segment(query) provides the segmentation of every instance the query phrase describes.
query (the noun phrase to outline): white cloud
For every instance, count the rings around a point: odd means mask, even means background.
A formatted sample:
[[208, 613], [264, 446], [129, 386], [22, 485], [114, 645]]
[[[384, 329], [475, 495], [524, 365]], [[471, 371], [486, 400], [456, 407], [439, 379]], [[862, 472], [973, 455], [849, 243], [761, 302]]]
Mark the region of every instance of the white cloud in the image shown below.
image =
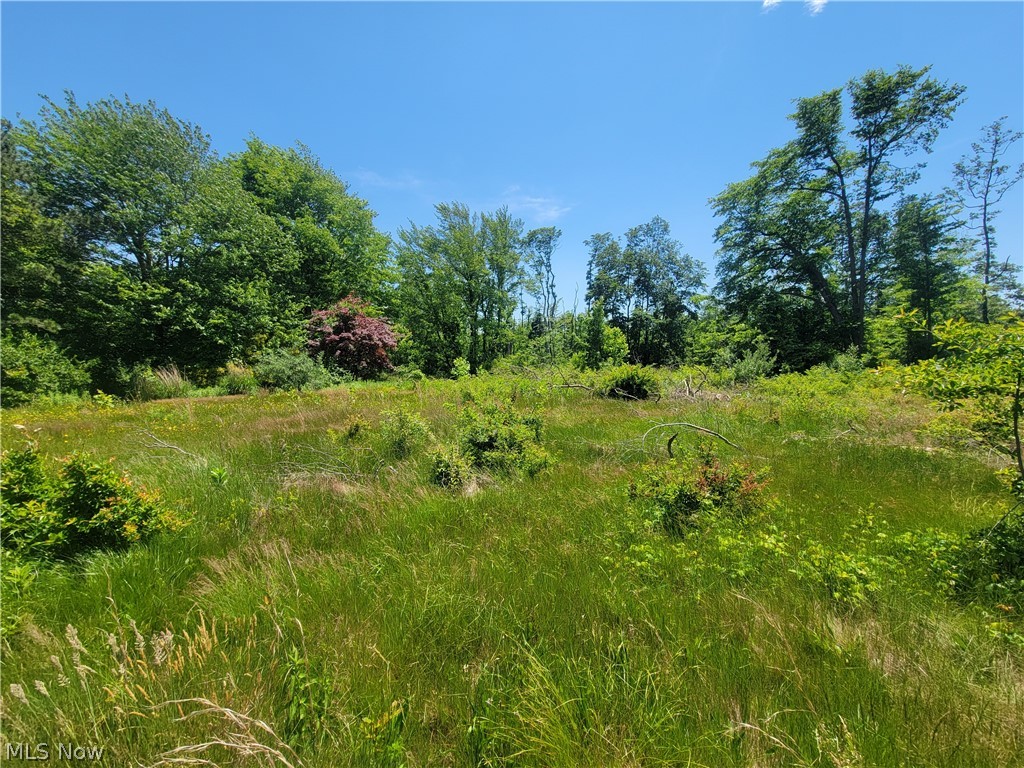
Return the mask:
[[555, 198], [524, 194], [519, 186], [511, 186], [505, 190], [502, 196], [502, 204], [508, 207], [510, 212], [525, 216], [540, 224], [547, 224], [555, 222], [571, 210], [571, 206], [565, 205]]
[[764, 10], [771, 10], [775, 8], [782, 0], [763, 0], [762, 6]]
[[424, 181], [406, 172], [396, 176], [386, 176], [372, 170], [360, 169], [349, 173], [348, 177], [359, 185], [394, 190], [412, 190], [422, 188]]
[[824, 8], [828, 1], [829, 0], [807, 0], [806, 4], [812, 14], [817, 14], [821, 12]]

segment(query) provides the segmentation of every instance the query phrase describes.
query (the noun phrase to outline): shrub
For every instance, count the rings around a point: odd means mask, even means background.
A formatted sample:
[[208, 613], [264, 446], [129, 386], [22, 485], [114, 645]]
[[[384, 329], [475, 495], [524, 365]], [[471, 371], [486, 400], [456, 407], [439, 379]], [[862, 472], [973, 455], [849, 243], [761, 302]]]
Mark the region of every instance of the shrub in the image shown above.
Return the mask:
[[323, 388], [333, 384], [334, 380], [325, 368], [307, 355], [287, 349], [268, 350], [256, 359], [253, 371], [258, 384], [269, 389], [284, 390], [309, 390]]
[[753, 348], [745, 352], [732, 364], [731, 369], [734, 380], [738, 383], [748, 383], [770, 375], [776, 366], [776, 355], [772, 354], [766, 341], [759, 339], [754, 342]]
[[402, 459], [408, 457], [416, 450], [423, 447], [431, 439], [431, 433], [429, 427], [423, 419], [417, 415], [404, 410], [382, 412], [381, 432], [387, 450], [396, 458]]
[[1024, 601], [1024, 514], [1018, 512], [1009, 516], [993, 528], [985, 528], [977, 531], [965, 538], [958, 553], [959, 576], [956, 586], [957, 592], [965, 596], [983, 596], [994, 602]]
[[601, 378], [598, 390], [603, 396], [616, 398], [644, 400], [658, 394], [658, 382], [653, 370], [642, 366], [627, 364], [608, 369]]
[[83, 364], [66, 355], [55, 343], [27, 333], [17, 335], [3, 334], [0, 361], [0, 400], [5, 408], [25, 404], [43, 395], [82, 394], [87, 390], [90, 383], [90, 375]]
[[375, 316], [371, 305], [350, 294], [329, 309], [314, 312], [308, 326], [309, 339], [307, 345], [311, 355], [321, 355], [326, 362], [357, 378], [376, 378], [394, 368], [388, 355], [397, 348], [397, 338], [388, 320]]
[[551, 464], [551, 456], [541, 447], [542, 421], [538, 415], [520, 415], [507, 403], [494, 403], [481, 406], [470, 404], [461, 411], [458, 426], [461, 446], [467, 459], [476, 467], [506, 472], [522, 472], [529, 476], [534, 475]]
[[451, 372], [451, 377], [454, 379], [462, 379], [468, 377], [470, 374], [470, 366], [469, 361], [462, 357], [457, 357], [453, 362]]
[[684, 460], [672, 461], [668, 465], [649, 467], [642, 472], [640, 478], [630, 483], [629, 494], [631, 501], [652, 515], [657, 523], [669, 533], [678, 534], [698, 525], [702, 518], [725, 516], [745, 517], [765, 507], [769, 500], [765, 491], [768, 481], [766, 471], [755, 471], [745, 464], [723, 464], [710, 449], [699, 448], [694, 457]]
[[259, 389], [259, 383], [253, 370], [245, 366], [229, 362], [226, 367], [225, 372], [218, 378], [218, 386], [230, 395], [253, 394]]
[[3, 511], [2, 541], [5, 548], [27, 556], [66, 558], [94, 548], [116, 548], [139, 542], [155, 532], [180, 528], [182, 522], [161, 504], [156, 494], [136, 485], [125, 475], [118, 473], [110, 462], [99, 462], [87, 454], [75, 453], [65, 458], [55, 473], [48, 470], [35, 448], [3, 453], [3, 475], [0, 481], [0, 505]]
[[174, 364], [153, 369], [140, 369], [133, 375], [131, 383], [131, 393], [135, 399], [143, 401], [187, 397], [193, 394], [195, 388]]
[[430, 479], [433, 484], [446, 488], [462, 488], [469, 479], [471, 468], [470, 463], [457, 448], [448, 450], [439, 450], [432, 453]]

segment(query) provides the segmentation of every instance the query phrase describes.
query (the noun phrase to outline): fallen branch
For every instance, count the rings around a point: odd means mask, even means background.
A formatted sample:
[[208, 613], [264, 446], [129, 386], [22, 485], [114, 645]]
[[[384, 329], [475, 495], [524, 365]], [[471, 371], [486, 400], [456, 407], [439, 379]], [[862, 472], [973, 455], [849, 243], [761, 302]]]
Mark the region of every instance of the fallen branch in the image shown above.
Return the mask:
[[743, 450], [741, 447], [731, 441], [720, 433], [698, 425], [686, 422], [673, 422], [658, 424], [648, 430], [642, 437], [642, 444], [645, 448], [647, 437], [654, 431], [662, 428], [677, 427], [684, 427], [692, 429], [699, 432], [713, 436], [721, 440], [737, 450]]
[[153, 433], [147, 430], [140, 429], [139, 433], [143, 436], [149, 439], [150, 442], [144, 443], [144, 446], [151, 449], [174, 450], [205, 465], [208, 462], [206, 458], [197, 454], [188, 451], [174, 444], [168, 442], [158, 437]]

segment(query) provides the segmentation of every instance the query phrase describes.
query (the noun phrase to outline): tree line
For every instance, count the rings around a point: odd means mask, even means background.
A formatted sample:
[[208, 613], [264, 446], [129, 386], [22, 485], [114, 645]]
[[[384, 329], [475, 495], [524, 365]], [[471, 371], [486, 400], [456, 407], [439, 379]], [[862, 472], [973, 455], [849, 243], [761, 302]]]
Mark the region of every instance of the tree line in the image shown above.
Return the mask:
[[2, 123], [2, 206], [3, 278], [0, 296], [5, 388], [31, 377], [22, 361], [45, 357], [66, 367], [65, 384], [123, 393], [139, 370], [172, 364], [201, 380], [231, 364], [248, 365], [273, 350], [303, 350], [350, 375], [378, 375], [396, 365], [436, 375], [487, 370], [504, 357], [530, 364], [573, 362], [583, 368], [611, 362], [724, 364], [757, 354], [775, 368], [804, 369], [852, 348], [861, 355], [908, 362], [934, 355], [933, 327], [952, 316], [986, 324], [1022, 304], [1017, 268], [998, 251], [994, 225], [998, 203], [1024, 171], [1007, 160], [1021, 136], [996, 119], [952, 171], [947, 189], [912, 193], [925, 157], [960, 105], [964, 88], [929, 78], [928, 69], [900, 68], [894, 72], [871, 71], [840, 88], [796, 101], [793, 140], [752, 164], [753, 176], [729, 185], [709, 202], [719, 219], [717, 286], [708, 293], [704, 269], [671, 235], [669, 223], [657, 215], [621, 234], [596, 233], [584, 242], [589, 254], [585, 306], [569, 308], [557, 293], [552, 260], [562, 235], [555, 226], [529, 230], [506, 209], [478, 213], [457, 202], [436, 205], [436, 221], [399, 230], [394, 239], [374, 227], [374, 212], [306, 147], [278, 148], [252, 136], [242, 152], [218, 157], [204, 131], [153, 104], [112, 98], [81, 105], [70, 92], [60, 101], [46, 99], [37, 119]]

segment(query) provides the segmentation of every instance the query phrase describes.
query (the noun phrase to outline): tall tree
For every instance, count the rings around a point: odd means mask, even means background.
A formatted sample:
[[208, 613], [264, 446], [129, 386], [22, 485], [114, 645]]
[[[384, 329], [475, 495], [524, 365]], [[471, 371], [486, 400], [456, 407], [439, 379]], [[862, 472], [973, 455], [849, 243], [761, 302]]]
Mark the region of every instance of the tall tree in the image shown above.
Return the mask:
[[562, 235], [562, 231], [555, 227], [545, 227], [531, 230], [524, 239], [523, 250], [524, 259], [528, 272], [526, 283], [530, 293], [536, 301], [545, 342], [545, 348], [549, 363], [554, 361], [554, 341], [552, 337], [559, 300], [557, 294], [552, 262], [552, 256]]
[[481, 215], [472, 212], [462, 203], [436, 205], [437, 225], [429, 227], [410, 226], [408, 230], [400, 230], [396, 258], [400, 299], [400, 314], [411, 335], [411, 345], [426, 371], [433, 373], [449, 373], [455, 357], [466, 357], [472, 373], [490, 365], [504, 350], [510, 338], [516, 291], [521, 280], [520, 246], [522, 222], [509, 216], [507, 210]]
[[239, 171], [243, 188], [255, 197], [261, 211], [274, 219], [292, 241], [300, 260], [292, 277], [294, 294], [307, 311], [326, 308], [349, 293], [378, 301], [387, 277], [385, 267], [389, 244], [388, 237], [373, 226], [375, 214], [364, 200], [349, 194], [346, 184], [328, 169], [304, 146], [286, 149], [269, 145], [252, 137], [245, 151], [228, 159]]
[[976, 269], [982, 284], [980, 305], [982, 322], [990, 323], [990, 296], [1001, 287], [1014, 288], [1014, 268], [1007, 259], [1003, 265], [999, 264], [995, 254], [995, 242], [993, 221], [999, 211], [995, 208], [1009, 190], [1024, 177], [1024, 162], [1014, 168], [1005, 162], [1005, 157], [1022, 135], [1021, 131], [1013, 132], [1004, 127], [1005, 116], [985, 127], [981, 142], [972, 143], [973, 155], [963, 157], [954, 166], [954, 186], [949, 192], [968, 212], [968, 226], [980, 234], [981, 248], [976, 261]]
[[953, 291], [961, 280], [959, 251], [951, 234], [954, 224], [941, 204], [928, 197], [910, 196], [900, 202], [895, 212], [892, 234], [891, 251], [898, 288], [905, 290], [908, 307], [919, 312], [923, 323], [923, 331], [912, 333], [908, 340], [906, 352], [907, 362], [932, 357], [935, 342], [933, 330], [938, 320], [946, 318], [952, 305]]
[[[717, 231], [724, 262], [787, 275], [792, 285], [826, 306], [832, 321], [841, 327], [847, 343], [865, 349], [865, 326], [877, 270], [885, 255], [879, 248], [886, 224], [881, 205], [917, 178], [919, 166], [900, 167], [894, 163], [898, 156], [930, 151], [939, 131], [948, 124], [965, 89], [926, 77], [929, 67], [917, 70], [903, 66], [893, 73], [873, 70], [847, 84], [851, 122], [849, 130], [844, 123], [843, 91], [838, 89], [800, 100], [792, 117], [798, 137], [754, 166], [758, 173], [749, 181], [731, 185], [711, 203], [724, 221]], [[789, 231], [794, 225], [800, 236], [794, 243]], [[788, 218], [788, 226], [781, 225], [781, 217]]]
[[212, 160], [208, 139], [198, 126], [178, 120], [152, 102], [141, 103], [110, 98], [81, 106], [69, 90], [62, 105], [46, 97], [38, 124], [24, 120], [18, 130], [19, 145], [32, 167], [35, 187], [47, 215], [62, 218], [75, 238], [97, 259], [128, 267], [142, 282], [149, 282], [172, 267], [175, 255], [166, 243], [179, 229], [181, 211], [195, 193], [197, 175]]
[[656, 216], [651, 221], [627, 230], [624, 247], [608, 233], [596, 234], [585, 242], [590, 249], [587, 277], [588, 281], [587, 304], [601, 300], [613, 323], [625, 333], [632, 358], [641, 363], [659, 363], [682, 355], [685, 336], [682, 325], [693, 314], [692, 301], [695, 292], [703, 284], [704, 270], [691, 256], [682, 253], [680, 243], [671, 237], [668, 221]]

